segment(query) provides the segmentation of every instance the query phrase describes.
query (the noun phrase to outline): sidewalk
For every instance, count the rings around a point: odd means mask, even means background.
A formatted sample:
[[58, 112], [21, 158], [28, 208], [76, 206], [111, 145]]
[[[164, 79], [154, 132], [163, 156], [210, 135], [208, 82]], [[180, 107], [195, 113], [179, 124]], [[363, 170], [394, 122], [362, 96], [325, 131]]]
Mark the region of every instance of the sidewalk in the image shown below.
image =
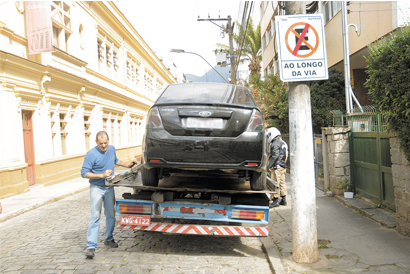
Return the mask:
[[372, 204], [358, 198], [346, 199], [340, 196], [334, 197], [327, 197], [323, 191], [316, 189], [317, 224], [318, 246], [318, 261], [312, 264], [299, 264], [294, 262], [292, 258], [292, 223], [290, 174], [285, 174], [288, 187], [288, 205], [275, 208], [270, 210], [270, 218], [269, 222], [270, 236], [261, 240], [265, 247], [273, 267], [277, 273], [403, 273], [410, 273], [410, 238], [403, 236], [396, 232], [394, 214], [378, 208]]
[[85, 190], [89, 189], [89, 185], [88, 180], [81, 178], [77, 178], [72, 180], [67, 181], [46, 187], [42, 185], [37, 185], [30, 187], [30, 191], [17, 195], [3, 199], [0, 201], [2, 205], [3, 211], [0, 215], [0, 222], [3, 222], [11, 218], [39, 207], [74, 194]]
[[[84, 179], [80, 177], [75, 179], [70, 180], [46, 187], [42, 185], [35, 185], [30, 187], [30, 191], [24, 193], [0, 200], [2, 205], [3, 211], [0, 215], [0, 223], [21, 214], [66, 197], [89, 189], [89, 184], [88, 179]], [[115, 174], [121, 173], [127, 170], [125, 167], [115, 167]]]

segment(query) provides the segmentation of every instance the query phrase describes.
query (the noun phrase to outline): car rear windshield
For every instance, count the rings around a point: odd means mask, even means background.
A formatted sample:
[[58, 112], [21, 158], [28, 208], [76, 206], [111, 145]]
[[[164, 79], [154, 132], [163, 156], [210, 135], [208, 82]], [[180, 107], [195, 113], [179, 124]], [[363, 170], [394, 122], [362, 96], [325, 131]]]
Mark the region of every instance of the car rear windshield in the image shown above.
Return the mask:
[[245, 87], [233, 85], [217, 84], [175, 84], [167, 87], [166, 89], [158, 99], [156, 104], [183, 103], [193, 104], [192, 103], [230, 104], [250, 106], [255, 107], [256, 104], [249, 92]]

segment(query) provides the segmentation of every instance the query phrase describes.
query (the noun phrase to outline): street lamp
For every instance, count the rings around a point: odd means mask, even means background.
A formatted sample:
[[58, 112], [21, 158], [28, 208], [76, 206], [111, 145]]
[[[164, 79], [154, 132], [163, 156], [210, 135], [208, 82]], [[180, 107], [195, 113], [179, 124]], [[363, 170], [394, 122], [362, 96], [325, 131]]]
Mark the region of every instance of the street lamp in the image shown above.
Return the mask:
[[227, 83], [229, 83], [213, 66], [204, 58], [200, 55], [196, 53], [191, 52], [187, 52], [182, 49], [171, 49], [170, 52], [179, 53], [187, 53], [196, 55], [202, 58], [216, 73]]

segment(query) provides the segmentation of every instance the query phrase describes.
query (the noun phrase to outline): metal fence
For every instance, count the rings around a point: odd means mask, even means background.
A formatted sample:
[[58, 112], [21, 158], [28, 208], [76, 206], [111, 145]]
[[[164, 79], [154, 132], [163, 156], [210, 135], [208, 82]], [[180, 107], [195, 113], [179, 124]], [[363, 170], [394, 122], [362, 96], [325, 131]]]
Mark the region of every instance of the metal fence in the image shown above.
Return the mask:
[[315, 180], [316, 184], [322, 184], [319, 182], [323, 182], [324, 177], [323, 160], [322, 135], [316, 134], [315, 133], [313, 138], [314, 144], [314, 154], [315, 174]]
[[352, 113], [348, 117], [348, 122], [353, 132], [387, 132], [388, 128], [387, 119], [372, 106], [365, 106], [361, 108], [355, 108]]
[[330, 111], [333, 116], [333, 126], [338, 127], [343, 126], [347, 127], [348, 126], [351, 128], [352, 132], [387, 132], [388, 126], [387, 119], [380, 113], [371, 105], [367, 106], [359, 107], [353, 109], [352, 113], [347, 114], [343, 114], [340, 110], [334, 110]]

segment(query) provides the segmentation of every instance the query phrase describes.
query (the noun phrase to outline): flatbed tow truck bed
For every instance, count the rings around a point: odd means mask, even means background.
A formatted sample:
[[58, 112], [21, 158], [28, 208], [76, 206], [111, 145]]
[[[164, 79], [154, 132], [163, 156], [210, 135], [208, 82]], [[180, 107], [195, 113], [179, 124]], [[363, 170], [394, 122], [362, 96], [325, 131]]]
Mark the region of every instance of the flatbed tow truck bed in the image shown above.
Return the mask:
[[106, 178], [106, 185], [116, 187], [127, 187], [133, 189], [133, 193], [124, 193], [123, 198], [116, 201], [118, 228], [168, 233], [234, 236], [268, 236], [269, 194], [275, 192], [276, 188], [274, 182], [267, 181], [268, 189], [257, 191], [251, 189], [249, 183], [242, 178], [235, 178], [231, 176], [203, 177], [189, 175], [185, 176], [171, 176], [160, 180], [158, 186], [143, 186], [138, 171], [142, 165], [138, 165], [126, 172]]
[[[168, 191], [189, 192], [218, 193], [241, 194], [257, 194], [263, 193], [268, 194], [276, 192], [277, 184], [267, 177], [267, 189], [263, 190], [252, 190], [248, 182], [243, 179], [236, 178], [229, 175], [223, 176], [219, 176], [218, 180], [215, 181], [215, 177], [208, 177], [188, 175], [182, 176], [180, 175], [162, 179], [158, 185], [159, 186], [144, 186], [141, 181], [140, 177], [138, 177], [138, 172], [142, 165], [138, 165], [130, 169], [130, 170], [114, 176], [108, 177], [106, 180], [106, 185], [114, 187], [127, 187], [139, 190], [154, 191]], [[222, 178], [223, 183], [219, 182]], [[192, 182], [194, 178], [196, 182]]]

